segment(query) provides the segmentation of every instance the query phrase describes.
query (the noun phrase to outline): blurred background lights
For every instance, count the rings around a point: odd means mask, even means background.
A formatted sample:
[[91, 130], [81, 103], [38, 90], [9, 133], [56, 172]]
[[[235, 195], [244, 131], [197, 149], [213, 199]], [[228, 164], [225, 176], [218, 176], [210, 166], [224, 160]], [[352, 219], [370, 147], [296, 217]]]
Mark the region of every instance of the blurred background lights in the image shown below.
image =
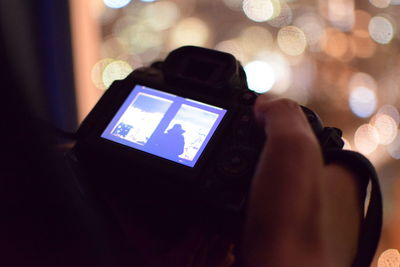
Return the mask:
[[362, 118], [366, 118], [372, 115], [374, 112], [376, 108], [377, 103], [376, 96], [375, 92], [368, 88], [364, 87], [357, 87], [351, 91], [349, 99], [349, 105], [353, 113], [357, 116]]
[[349, 38], [350, 47], [355, 56], [359, 58], [369, 58], [373, 56], [376, 50], [377, 45], [376, 44], [370, 37], [368, 31], [364, 30], [358, 30], [354, 32], [353, 33]]
[[351, 90], [356, 88], [359, 87], [366, 87], [374, 91], [377, 89], [377, 85], [375, 79], [370, 75], [366, 73], [362, 72], [357, 72], [352, 75], [349, 81], [348, 86]]
[[121, 29], [121, 31], [116, 35], [121, 39], [119, 39], [126, 47], [128, 53], [140, 53], [144, 52], [150, 48], [157, 47], [161, 46], [164, 40], [164, 36], [162, 32], [157, 32], [151, 29], [148, 25], [143, 22], [137, 23], [128, 25]]
[[125, 61], [119, 60], [115, 60], [117, 61], [113, 61], [107, 65], [104, 69], [102, 74], [102, 78], [105, 88], [107, 88], [111, 85], [113, 81], [123, 79], [131, 73], [133, 69], [130, 65], [130, 64]]
[[369, 0], [369, 2], [373, 5], [378, 8], [385, 8], [389, 6], [391, 1], [389, 0]]
[[393, 39], [394, 35], [394, 27], [390, 21], [386, 18], [381, 16], [374, 16], [370, 21], [368, 27], [369, 32], [372, 39], [381, 44], [388, 44]]
[[339, 58], [344, 56], [348, 50], [349, 49], [349, 45], [347, 36], [341, 31], [335, 28], [329, 28], [325, 29], [324, 33], [321, 39], [321, 46], [324, 52], [330, 56], [335, 58]]
[[370, 124], [362, 124], [356, 131], [354, 136], [354, 140], [355, 148], [361, 153], [366, 155], [370, 154], [375, 151], [378, 145], [379, 141], [379, 135], [377, 130]]
[[400, 266], [400, 254], [398, 250], [396, 249], [386, 249], [379, 257], [377, 266], [380, 267], [396, 267]]
[[391, 157], [395, 159], [400, 159], [400, 132], [393, 141], [387, 146], [387, 150]]
[[280, 0], [244, 0], [243, 3], [243, 10], [246, 16], [250, 19], [257, 22], [263, 22], [271, 19], [279, 15], [281, 10], [280, 4]]
[[254, 91], [258, 93], [264, 93], [270, 90], [274, 84], [276, 79], [273, 68], [267, 63], [262, 61], [252, 61], [245, 66], [244, 69], [246, 73], [248, 84], [249, 89]]
[[282, 94], [286, 92], [292, 84], [293, 79], [292, 75], [292, 71], [286, 59], [282, 54], [278, 53], [274, 53], [264, 52], [266, 53], [261, 53], [257, 56], [261, 61], [266, 62], [272, 67], [274, 74], [275, 82], [271, 90], [272, 93], [277, 94]]
[[328, 14], [329, 20], [333, 26], [341, 30], [346, 32], [351, 30], [353, 26], [355, 18], [354, 15], [354, 0], [329, 0], [328, 3]]
[[94, 85], [99, 89], [104, 90], [109, 87], [107, 87], [104, 83], [103, 80], [103, 73], [108, 64], [109, 64], [114, 61], [113, 60], [112, 58], [105, 58], [100, 60], [92, 67], [91, 74], [91, 78]]
[[169, 28], [175, 24], [179, 18], [180, 14], [180, 10], [176, 3], [169, 1], [158, 2], [150, 5], [147, 5], [144, 9], [142, 14], [148, 25], [152, 28], [157, 31], [165, 30]]
[[110, 8], [122, 8], [129, 4], [132, 1], [130, 0], [103, 0], [105, 5]]
[[373, 117], [370, 123], [374, 126], [378, 133], [379, 137], [379, 143], [385, 145], [387, 145], [391, 143], [396, 137], [398, 133], [398, 126], [396, 122], [391, 116], [384, 114], [380, 113], [379, 115], [379, 113]]
[[172, 30], [170, 37], [171, 49], [186, 45], [205, 46], [210, 36], [210, 31], [206, 23], [202, 20], [198, 18], [194, 17], [189, 17], [180, 21]]
[[287, 26], [285, 27], [280, 29], [278, 33], [277, 40], [280, 49], [285, 53], [291, 56], [297, 56], [302, 54], [305, 50], [307, 46], [307, 43], [305, 35], [303, 31], [299, 28], [295, 26]]
[[301, 29], [304, 33], [306, 37], [309, 48], [311, 51], [318, 52], [321, 50], [320, 47], [320, 39], [324, 32], [324, 21], [321, 17], [316, 14], [311, 12], [308, 12], [304, 14], [295, 19], [294, 24], [294, 26], [296, 26]]
[[280, 28], [288, 25], [292, 23], [293, 18], [293, 14], [292, 10], [288, 4], [284, 3], [282, 3], [281, 6], [281, 11], [279, 15], [267, 21], [269, 25], [274, 26], [272, 27]]
[[384, 105], [379, 109], [377, 113], [380, 114], [388, 115], [389, 116], [395, 121], [396, 125], [396, 127], [398, 127], [400, 122], [400, 115], [398, 109], [392, 105]]

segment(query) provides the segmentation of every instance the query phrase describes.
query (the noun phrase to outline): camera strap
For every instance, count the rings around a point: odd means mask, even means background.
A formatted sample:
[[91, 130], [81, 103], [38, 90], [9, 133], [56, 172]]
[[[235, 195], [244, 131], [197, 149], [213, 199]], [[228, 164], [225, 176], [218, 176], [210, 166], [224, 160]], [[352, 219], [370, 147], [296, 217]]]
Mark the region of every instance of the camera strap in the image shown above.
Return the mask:
[[368, 159], [358, 152], [338, 149], [330, 149], [324, 152], [325, 160], [327, 164], [332, 163], [339, 163], [344, 165], [355, 172], [359, 177], [360, 188], [365, 200], [367, 193], [367, 188], [370, 184], [370, 196], [367, 210], [361, 225], [360, 233], [358, 243], [358, 248], [356, 256], [352, 264], [352, 267], [361, 267], [370, 266], [377, 249], [381, 233], [382, 223], [382, 197], [378, 177], [375, 168]]

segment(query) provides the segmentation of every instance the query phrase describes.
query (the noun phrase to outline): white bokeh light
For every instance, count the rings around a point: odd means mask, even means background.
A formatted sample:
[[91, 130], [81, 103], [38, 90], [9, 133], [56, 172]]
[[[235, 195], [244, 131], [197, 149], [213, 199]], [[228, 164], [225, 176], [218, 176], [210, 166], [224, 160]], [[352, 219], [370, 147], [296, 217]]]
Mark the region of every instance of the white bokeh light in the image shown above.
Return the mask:
[[292, 10], [288, 4], [284, 3], [283, 3], [281, 7], [281, 11], [279, 15], [269, 20], [268, 19], [268, 24], [274, 27], [279, 28], [286, 26], [292, 23], [293, 18], [293, 14]]
[[285, 27], [280, 29], [278, 33], [277, 40], [279, 48], [285, 53], [292, 56], [298, 56], [302, 54], [305, 50], [307, 46], [307, 40], [305, 35], [303, 31], [299, 28], [295, 26], [287, 26]]
[[112, 8], [122, 8], [128, 5], [131, 1], [132, 0], [103, 0], [104, 3], [107, 7]]
[[388, 44], [393, 39], [395, 30], [393, 25], [387, 18], [380, 16], [374, 16], [370, 21], [368, 27], [369, 33], [372, 39], [378, 43], [383, 44]]
[[244, 0], [243, 3], [243, 10], [246, 16], [250, 19], [257, 22], [263, 22], [272, 19], [280, 14], [281, 11], [280, 2], [279, 0]]
[[131, 73], [133, 69], [131, 65], [125, 61], [121, 60], [117, 60], [108, 64], [104, 69], [102, 76], [103, 82], [106, 88], [107, 88], [111, 85], [113, 81], [117, 80], [121, 80], [125, 78]]
[[389, 0], [369, 0], [370, 3], [374, 6], [378, 8], [385, 8], [389, 6], [391, 1]]
[[396, 123], [397, 127], [399, 126], [400, 120], [400, 114], [398, 110], [395, 106], [391, 105], [383, 105], [378, 111], [377, 113], [380, 114], [384, 114], [390, 116]]
[[254, 91], [258, 93], [264, 93], [270, 90], [273, 86], [276, 80], [275, 74], [273, 69], [268, 63], [261, 61], [257, 60], [249, 63], [244, 67], [246, 73], [248, 85], [249, 89]]
[[314, 13], [309, 12], [304, 14], [299, 17], [294, 21], [294, 25], [300, 28], [304, 33], [306, 37], [309, 47], [310, 50], [315, 52], [319, 52], [321, 50], [320, 43], [321, 37], [323, 36], [324, 32], [325, 24], [323, 18], [318, 15]]
[[357, 116], [362, 118], [366, 118], [371, 116], [374, 112], [376, 110], [377, 102], [376, 96], [375, 92], [368, 88], [364, 87], [357, 87], [351, 91], [349, 99], [349, 105], [353, 113]]
[[354, 137], [354, 143], [356, 148], [359, 152], [364, 154], [366, 155], [370, 154], [375, 151], [378, 145], [379, 141], [379, 135], [377, 131], [372, 125], [368, 124], [362, 124], [356, 131]]
[[372, 118], [371, 123], [377, 130], [377, 131], [379, 135], [379, 143], [385, 145], [387, 145], [391, 143], [396, 137], [398, 133], [398, 127], [396, 122], [391, 116], [384, 114], [377, 114]]
[[289, 64], [285, 57], [280, 53], [270, 53], [266, 52], [265, 54], [259, 54], [258, 59], [264, 62], [268, 62], [268, 64], [273, 68], [275, 78], [275, 82], [270, 92], [277, 94], [281, 94], [285, 93], [292, 84], [293, 81], [292, 72]]

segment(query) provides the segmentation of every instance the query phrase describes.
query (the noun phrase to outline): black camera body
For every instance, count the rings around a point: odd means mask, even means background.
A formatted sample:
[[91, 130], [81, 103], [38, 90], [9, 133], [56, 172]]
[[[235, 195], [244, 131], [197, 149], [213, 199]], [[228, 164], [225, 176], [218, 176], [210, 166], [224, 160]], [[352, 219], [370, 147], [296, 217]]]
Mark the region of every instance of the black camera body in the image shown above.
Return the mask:
[[[123, 80], [114, 82], [102, 97], [84, 121], [78, 131], [74, 153], [79, 164], [87, 171], [89, 183], [102, 192], [108, 191], [117, 196], [122, 191], [135, 191], [161, 199], [166, 195], [158, 193], [164, 190], [170, 192], [167, 197], [182, 199], [183, 203], [189, 199], [219, 208], [242, 209], [260, 152], [266, 139], [263, 129], [256, 123], [253, 113], [253, 105], [257, 96], [247, 88], [245, 73], [239, 62], [230, 54], [208, 49], [190, 46], [185, 46], [171, 52], [164, 62], [154, 63], [151, 67], [137, 69]], [[332, 128], [324, 128], [319, 119], [310, 109], [303, 109], [321, 143], [322, 149], [343, 146], [340, 130]], [[161, 189], [153, 192], [151, 188]]]

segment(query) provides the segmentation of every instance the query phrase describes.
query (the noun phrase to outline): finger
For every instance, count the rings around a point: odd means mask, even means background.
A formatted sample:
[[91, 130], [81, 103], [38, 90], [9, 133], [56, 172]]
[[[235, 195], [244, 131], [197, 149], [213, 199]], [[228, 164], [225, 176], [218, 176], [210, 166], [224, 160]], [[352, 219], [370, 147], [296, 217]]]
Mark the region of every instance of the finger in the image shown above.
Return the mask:
[[304, 133], [308, 132], [311, 133], [312, 131], [304, 113], [299, 105], [295, 102], [291, 100], [287, 99], [280, 99], [265, 95], [261, 95], [257, 100], [254, 109], [255, 116], [259, 122], [263, 124], [268, 135], [282, 134], [289, 133], [296, 133], [299, 131]]
[[247, 227], [248, 240], [254, 243], [266, 241], [261, 239], [266, 238], [273, 240], [292, 234], [297, 234], [315, 226], [307, 223], [310, 219], [306, 218], [305, 214], [313, 214], [312, 209], [318, 210], [319, 179], [322, 175], [323, 161], [319, 145], [317, 140], [300, 106], [293, 101], [286, 99], [277, 99], [265, 97], [257, 100], [254, 110], [265, 126], [267, 140], [260, 157], [256, 173], [252, 182], [248, 213]]

